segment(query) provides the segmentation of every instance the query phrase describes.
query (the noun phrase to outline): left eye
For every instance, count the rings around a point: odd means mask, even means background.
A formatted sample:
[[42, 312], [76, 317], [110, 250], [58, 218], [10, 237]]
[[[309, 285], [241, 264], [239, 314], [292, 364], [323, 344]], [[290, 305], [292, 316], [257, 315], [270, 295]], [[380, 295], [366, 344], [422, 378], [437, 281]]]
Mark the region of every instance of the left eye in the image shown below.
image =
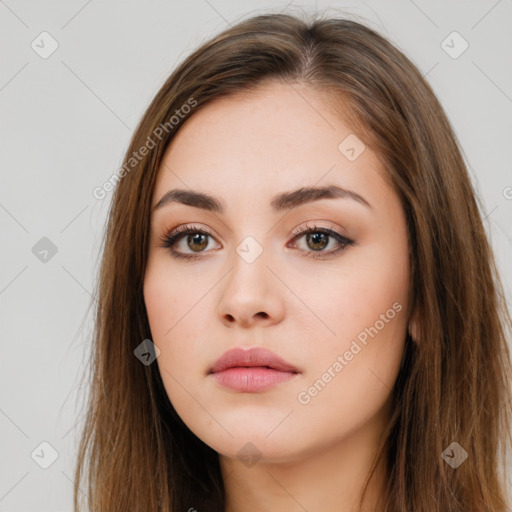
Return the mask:
[[[316, 258], [335, 255], [342, 251], [348, 246], [353, 245], [354, 241], [329, 228], [314, 227], [307, 227], [300, 230], [299, 234], [295, 235], [293, 240], [299, 240], [304, 238], [306, 246], [312, 250], [303, 250], [306, 254], [308, 256]], [[332, 238], [338, 243], [338, 247], [330, 250], [324, 250]]]
[[297, 240], [304, 239], [306, 247], [316, 252], [332, 252], [330, 251], [323, 251], [329, 244], [333, 239], [339, 243], [342, 243], [341, 237], [336, 233], [332, 231], [326, 230], [320, 230], [309, 230], [294, 238]]
[[[214, 238], [212, 234], [202, 229], [191, 226], [183, 226], [161, 237], [159, 247], [168, 248], [173, 256], [179, 259], [194, 259], [201, 257], [208, 245], [208, 237]], [[310, 257], [317, 258], [336, 254], [342, 251], [348, 246], [353, 245], [354, 241], [347, 238], [332, 229], [324, 228], [311, 227], [302, 229], [292, 238], [292, 242], [304, 238], [307, 247], [312, 250], [299, 249]], [[183, 252], [174, 248], [186, 237], [186, 246], [193, 251], [191, 253]], [[324, 249], [329, 245], [330, 239], [334, 239], [338, 244], [337, 248], [326, 251]]]

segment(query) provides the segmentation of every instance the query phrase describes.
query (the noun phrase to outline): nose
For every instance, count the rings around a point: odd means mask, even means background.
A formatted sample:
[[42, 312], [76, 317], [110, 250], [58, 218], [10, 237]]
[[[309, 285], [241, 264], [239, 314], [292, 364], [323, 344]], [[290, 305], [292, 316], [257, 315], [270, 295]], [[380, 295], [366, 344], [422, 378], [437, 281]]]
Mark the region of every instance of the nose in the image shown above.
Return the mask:
[[268, 267], [268, 260], [262, 253], [255, 261], [249, 262], [235, 253], [232, 260], [233, 266], [220, 288], [221, 292], [217, 310], [222, 323], [229, 327], [237, 325], [248, 328], [254, 325], [268, 326], [280, 322], [284, 315], [284, 286], [276, 276], [277, 271]]

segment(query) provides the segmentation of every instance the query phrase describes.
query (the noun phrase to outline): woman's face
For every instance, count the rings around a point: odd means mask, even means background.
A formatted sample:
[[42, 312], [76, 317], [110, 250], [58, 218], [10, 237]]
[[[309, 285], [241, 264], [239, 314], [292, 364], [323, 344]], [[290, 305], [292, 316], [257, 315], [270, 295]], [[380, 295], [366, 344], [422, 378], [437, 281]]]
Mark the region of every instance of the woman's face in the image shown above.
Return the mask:
[[[321, 96], [306, 86], [271, 84], [250, 95], [218, 99], [190, 117], [168, 147], [154, 188], [153, 208], [171, 191], [178, 189], [188, 194], [175, 194], [152, 211], [149, 257], [144, 283], [144, 296], [153, 340], [160, 352], [156, 361], [170, 401], [189, 429], [216, 451], [229, 457], [254, 457], [268, 461], [289, 461], [328, 448], [371, 426], [381, 428], [401, 360], [406, 329], [409, 274], [406, 224], [399, 198], [383, 178], [382, 165], [375, 154], [363, 145]], [[290, 365], [284, 369], [270, 359], [243, 352], [249, 359], [241, 361], [228, 357], [226, 370], [210, 373], [218, 358], [233, 348], [245, 350], [257, 347], [270, 350]], [[307, 188], [339, 187], [329, 194], [294, 192]], [[172, 246], [164, 247], [162, 240], [179, 228], [179, 235]], [[196, 192], [216, 199], [195, 197]]]

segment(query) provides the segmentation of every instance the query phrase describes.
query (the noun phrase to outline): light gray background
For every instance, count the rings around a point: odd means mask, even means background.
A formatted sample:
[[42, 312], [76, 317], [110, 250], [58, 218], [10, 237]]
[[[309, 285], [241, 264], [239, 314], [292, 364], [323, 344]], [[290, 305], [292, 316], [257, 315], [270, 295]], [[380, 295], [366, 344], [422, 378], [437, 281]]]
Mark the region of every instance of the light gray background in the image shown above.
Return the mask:
[[[463, 148], [476, 187], [483, 202], [486, 222], [510, 301], [512, 248], [512, 151], [512, 29], [512, 0], [465, 1], [275, 2], [220, 0], [193, 0], [186, 2], [97, 0], [49, 1], [0, 1], [0, 166], [1, 172], [0, 205], [1, 240], [0, 303], [2, 346], [0, 362], [0, 511], [72, 511], [72, 483], [77, 433], [81, 418], [76, 396], [92, 325], [91, 316], [86, 314], [97, 269], [100, 242], [111, 194], [99, 202], [91, 193], [119, 168], [133, 130], [146, 106], [175, 66], [202, 42], [242, 18], [269, 10], [295, 12], [300, 5], [308, 12], [316, 7], [334, 14], [358, 15], [398, 45], [423, 71], [445, 108]], [[454, 60], [440, 45], [455, 30], [470, 44], [467, 50]], [[30, 456], [36, 448], [42, 462], [40, 442], [49, 442], [59, 454], [49, 469], [42, 469]], [[30, 45], [46, 30], [60, 46], [45, 60]], [[42, 237], [50, 238], [58, 252], [44, 263], [31, 250]]]

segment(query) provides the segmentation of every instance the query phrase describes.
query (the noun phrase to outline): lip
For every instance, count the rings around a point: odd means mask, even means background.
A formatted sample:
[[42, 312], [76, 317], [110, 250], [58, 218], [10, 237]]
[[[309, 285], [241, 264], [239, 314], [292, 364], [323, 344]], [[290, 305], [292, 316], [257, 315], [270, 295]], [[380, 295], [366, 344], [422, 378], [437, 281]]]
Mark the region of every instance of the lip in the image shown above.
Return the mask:
[[236, 348], [227, 351], [213, 364], [208, 373], [213, 376], [220, 385], [237, 391], [250, 392], [264, 391], [278, 384], [289, 380], [300, 373], [298, 369], [268, 349], [258, 347], [249, 349]]

